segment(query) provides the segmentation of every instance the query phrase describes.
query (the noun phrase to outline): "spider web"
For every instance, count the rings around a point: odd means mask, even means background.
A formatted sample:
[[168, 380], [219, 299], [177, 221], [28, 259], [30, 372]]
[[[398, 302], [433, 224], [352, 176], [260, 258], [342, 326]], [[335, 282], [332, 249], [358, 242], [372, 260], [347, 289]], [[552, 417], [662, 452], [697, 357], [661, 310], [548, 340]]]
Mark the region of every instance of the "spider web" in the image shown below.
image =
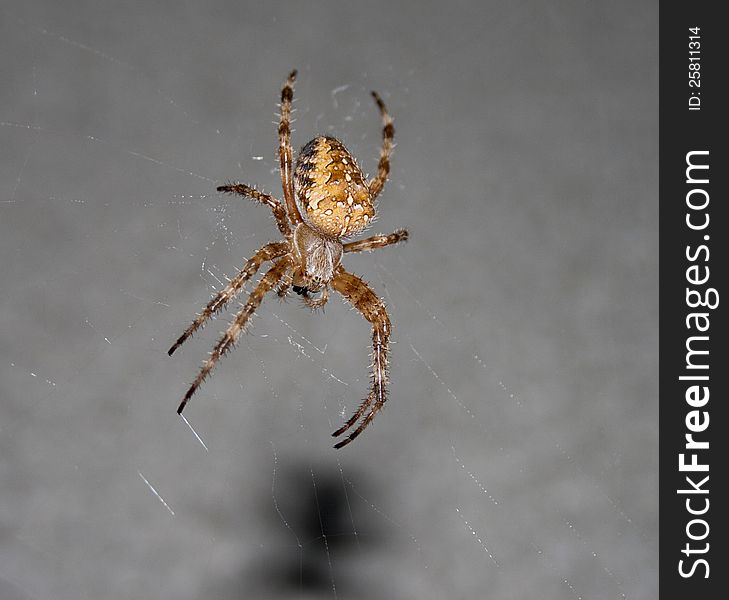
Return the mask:
[[[652, 2], [554, 10], [533, 2], [490, 7], [488, 19], [477, 5], [462, 4], [452, 15], [427, 9], [415, 24], [409, 10], [333, 4], [307, 10], [297, 5], [182, 7], [172, 13], [163, 5], [129, 8], [80, 3], [72, 13], [51, 3], [9, 3], [1, 22], [3, 87], [0, 120], [0, 246], [2, 250], [0, 381], [0, 598], [458, 597], [541, 598], [648, 598], [657, 591], [657, 203], [656, 35]], [[333, 451], [331, 434], [358, 406], [369, 386], [369, 326], [335, 295], [322, 313], [311, 314], [296, 301], [267, 298], [236, 350], [224, 358], [179, 420], [174, 408], [238, 303], [168, 358], [165, 350], [208, 299], [257, 248], [278, 235], [267, 209], [213, 192], [217, 183], [236, 178], [280, 197], [273, 110], [283, 76], [297, 66], [295, 149], [319, 132], [337, 135], [372, 173], [380, 144], [379, 118], [368, 91], [379, 89], [393, 114], [397, 131], [392, 177], [383, 194], [371, 234], [409, 227], [411, 242], [344, 261], [385, 299], [393, 322], [391, 401], [360, 439], [341, 451]], [[630, 73], [615, 73], [622, 60], [645, 57]], [[648, 156], [652, 172], [635, 169]], [[320, 40], [304, 32], [328, 31]]]

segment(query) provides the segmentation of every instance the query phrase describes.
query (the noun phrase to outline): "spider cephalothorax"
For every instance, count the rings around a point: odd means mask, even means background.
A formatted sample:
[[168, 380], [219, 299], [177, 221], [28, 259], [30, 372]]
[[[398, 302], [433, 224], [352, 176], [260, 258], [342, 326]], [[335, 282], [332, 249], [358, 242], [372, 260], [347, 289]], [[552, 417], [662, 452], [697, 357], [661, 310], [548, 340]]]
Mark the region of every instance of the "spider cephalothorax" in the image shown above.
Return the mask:
[[373, 345], [372, 388], [354, 415], [332, 435], [339, 436], [360, 421], [356, 429], [334, 447], [339, 448], [354, 440], [369, 424], [385, 403], [387, 396], [390, 321], [382, 301], [363, 280], [345, 270], [340, 261], [344, 253], [369, 251], [406, 240], [409, 233], [402, 228], [389, 235], [379, 235], [353, 242], [341, 242], [363, 231], [375, 217], [374, 201], [381, 191], [389, 173], [389, 161], [394, 133], [392, 121], [381, 98], [372, 92], [383, 119], [383, 142], [376, 176], [367, 180], [351, 154], [339, 140], [326, 136], [318, 136], [305, 145], [299, 154], [293, 174], [290, 138], [290, 117], [295, 71], [289, 75], [281, 94], [281, 115], [279, 123], [279, 154], [284, 202], [241, 183], [218, 186], [218, 191], [249, 197], [270, 207], [284, 240], [267, 244], [260, 248], [223, 290], [217, 293], [205, 308], [169, 350], [170, 355], [191, 335], [239, 293], [246, 281], [254, 275], [266, 260], [274, 264], [264, 275], [213, 350], [185, 395], [178, 409], [179, 414], [220, 358], [232, 348], [267, 292], [275, 290], [284, 297], [291, 288], [312, 309], [322, 307], [328, 300], [330, 287], [342, 295], [372, 324]]

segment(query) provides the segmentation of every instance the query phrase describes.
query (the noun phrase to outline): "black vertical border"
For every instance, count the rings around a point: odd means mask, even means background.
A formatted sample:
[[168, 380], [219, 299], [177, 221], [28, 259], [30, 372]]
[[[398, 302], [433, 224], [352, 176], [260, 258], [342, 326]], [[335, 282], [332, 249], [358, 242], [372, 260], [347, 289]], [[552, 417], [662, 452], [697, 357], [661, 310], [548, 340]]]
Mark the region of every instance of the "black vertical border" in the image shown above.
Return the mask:
[[[726, 383], [729, 366], [724, 349], [727, 343], [726, 313], [729, 302], [726, 255], [729, 230], [725, 207], [729, 200], [727, 192], [729, 132], [724, 114], [729, 108], [726, 90], [729, 79], [729, 24], [718, 15], [723, 3], [704, 1], [664, 2], [659, 11], [660, 51], [660, 171], [659, 175], [660, 225], [660, 556], [660, 598], [689, 598], [716, 599], [729, 597], [729, 543], [726, 526], [727, 498], [727, 439], [729, 432], [726, 406], [729, 402]], [[677, 490], [690, 487], [679, 470], [678, 455], [685, 452], [686, 416], [692, 408], [686, 403], [685, 392], [689, 384], [678, 379], [686, 370], [686, 338], [693, 333], [686, 327], [686, 315], [691, 312], [686, 303], [686, 269], [692, 264], [686, 257], [686, 246], [694, 248], [703, 243], [709, 246], [710, 281], [702, 288], [715, 287], [720, 297], [719, 307], [710, 311], [709, 374], [710, 399], [705, 408], [710, 414], [710, 424], [703, 438], [710, 441], [710, 450], [698, 451], [709, 462], [708, 483], [710, 507], [704, 518], [710, 525], [709, 535], [704, 542], [690, 540], [685, 528], [692, 518], [685, 506], [687, 495], [678, 494]], [[703, 232], [691, 231], [686, 224], [686, 194], [693, 186], [686, 184], [686, 154], [693, 150], [709, 150], [709, 185], [703, 186], [710, 195], [710, 226]], [[690, 27], [701, 27], [701, 89], [689, 89], [689, 31]], [[684, 559], [684, 569], [689, 570], [692, 560], [701, 557], [709, 561], [709, 578], [704, 578], [705, 568], [697, 568], [693, 577], [684, 578], [679, 574], [678, 561]], [[710, 545], [707, 554], [686, 556], [681, 552], [688, 542], [698, 549], [705, 541]], [[692, 91], [701, 91], [701, 111], [689, 111], [688, 99]], [[702, 507], [705, 496], [697, 496], [695, 506]]]

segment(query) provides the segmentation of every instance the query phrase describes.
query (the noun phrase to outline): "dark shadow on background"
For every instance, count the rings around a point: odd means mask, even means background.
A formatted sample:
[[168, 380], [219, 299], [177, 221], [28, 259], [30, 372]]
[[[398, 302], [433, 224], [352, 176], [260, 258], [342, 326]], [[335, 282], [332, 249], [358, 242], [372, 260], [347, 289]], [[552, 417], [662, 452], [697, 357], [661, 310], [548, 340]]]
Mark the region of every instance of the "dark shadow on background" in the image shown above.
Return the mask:
[[269, 544], [262, 548], [259, 558], [251, 564], [243, 564], [236, 579], [214, 583], [201, 597], [227, 599], [309, 597], [316, 598], [333, 597], [333, 584], [339, 598], [374, 598], [393, 597], [384, 587], [382, 582], [374, 582], [361, 567], [373, 554], [387, 552], [387, 538], [382, 520], [362, 498], [352, 490], [351, 483], [376, 505], [382, 503], [382, 487], [374, 485], [362, 473], [348, 469], [344, 477], [336, 465], [287, 464], [280, 462], [276, 473], [275, 497], [267, 496], [260, 499], [257, 518], [263, 520], [270, 533]]

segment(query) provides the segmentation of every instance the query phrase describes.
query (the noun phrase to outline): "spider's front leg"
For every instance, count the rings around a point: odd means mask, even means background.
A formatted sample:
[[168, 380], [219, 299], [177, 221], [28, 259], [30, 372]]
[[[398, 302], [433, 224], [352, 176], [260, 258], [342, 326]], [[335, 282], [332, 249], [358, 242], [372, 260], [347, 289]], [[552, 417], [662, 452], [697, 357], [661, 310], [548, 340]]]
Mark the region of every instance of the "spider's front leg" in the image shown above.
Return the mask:
[[333, 447], [340, 448], [350, 443], [368, 426], [386, 402], [389, 367], [388, 362], [389, 339], [391, 331], [391, 324], [383, 302], [363, 280], [340, 267], [331, 283], [332, 287], [357, 309], [372, 325], [373, 352], [372, 375], [372, 387], [367, 397], [354, 414], [343, 426], [332, 434], [335, 438], [350, 429], [362, 417], [359, 426], [347, 437]]
[[249, 296], [248, 300], [238, 313], [210, 354], [209, 358], [205, 360], [195, 380], [189, 388], [177, 410], [178, 414], [182, 413], [187, 403], [217, 363], [234, 345], [248, 322], [262, 302], [265, 295], [276, 287], [291, 266], [291, 256], [287, 255], [280, 259], [269, 269]]
[[283, 256], [288, 250], [288, 244], [284, 242], [274, 242], [266, 245], [259, 249], [246, 263], [241, 271], [229, 282], [227, 286], [215, 295], [201, 312], [167, 352], [170, 356], [197, 330], [208, 320], [218, 312], [233, 298], [237, 295], [244, 284], [249, 279], [259, 270], [263, 262]]

